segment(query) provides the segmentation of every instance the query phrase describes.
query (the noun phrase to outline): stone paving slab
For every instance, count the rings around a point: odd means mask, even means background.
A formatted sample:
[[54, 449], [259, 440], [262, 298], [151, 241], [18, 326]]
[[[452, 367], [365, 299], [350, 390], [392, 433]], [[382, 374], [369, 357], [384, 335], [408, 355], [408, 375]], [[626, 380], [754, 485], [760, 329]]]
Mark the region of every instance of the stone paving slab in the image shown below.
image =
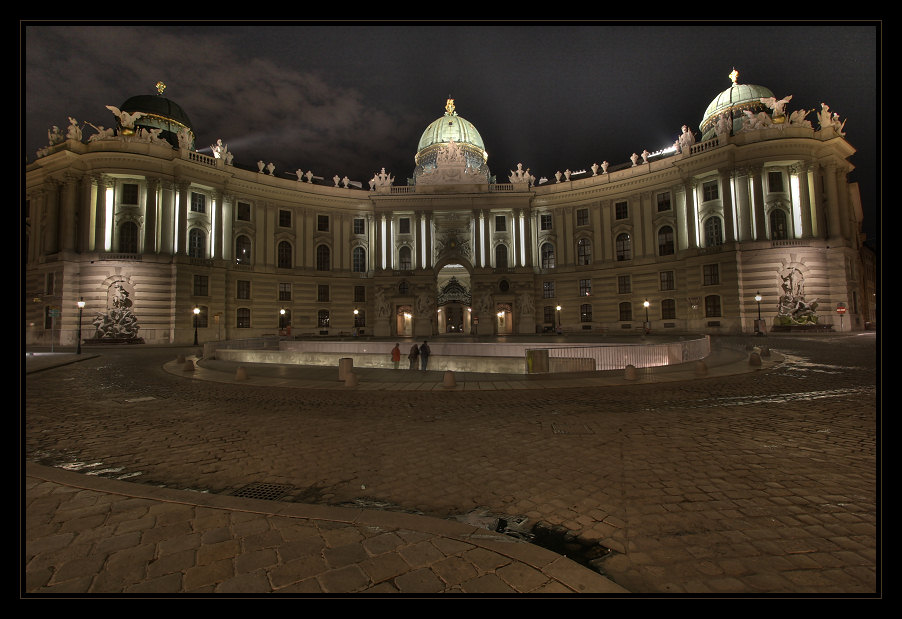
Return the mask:
[[108, 594], [253, 593], [304, 592], [337, 594], [478, 592], [485, 577], [497, 578], [510, 592], [529, 593], [545, 590], [566, 593], [622, 595], [628, 592], [599, 574], [543, 548], [467, 524], [404, 513], [267, 501], [146, 486], [27, 463], [25, 472], [26, 508], [23, 592], [27, 594]]
[[[361, 522], [363, 518], [425, 517], [442, 523], [483, 517], [523, 518], [533, 532], [544, 526], [566, 544], [551, 555], [577, 557], [580, 548], [601, 546], [609, 551], [582, 570], [607, 579], [632, 595], [835, 595], [873, 597], [880, 594], [877, 429], [880, 416], [874, 334], [773, 338], [774, 362], [750, 369], [741, 338], [700, 377], [685, 368], [643, 373], [636, 382], [615, 374], [543, 378], [459, 376], [456, 389], [441, 388], [443, 373], [378, 370], [350, 388], [337, 380], [337, 368], [295, 368], [297, 376], [280, 375], [277, 367], [236, 382], [233, 369], [200, 360], [193, 373], [172, 366], [177, 354], [196, 354], [196, 349], [98, 350], [83, 362], [25, 372], [24, 459], [87, 480], [105, 480], [202, 497], [190, 506], [184, 500], [148, 507], [144, 497], [101, 498], [78, 486], [33, 484], [26, 489], [26, 545], [36, 550], [22, 579], [42, 591], [71, 592], [118, 588], [136, 593], [153, 588], [225, 595], [264, 587], [294, 595], [354, 590], [430, 595], [440, 581], [447, 591], [475, 595], [528, 590], [533, 595], [582, 590], [551, 577], [553, 564], [522, 562], [473, 536], [456, 538], [395, 525]], [[206, 505], [207, 496], [238, 500], [233, 493], [257, 481], [290, 487], [288, 496], [271, 502], [268, 516]], [[349, 510], [353, 517], [311, 519], [317, 526], [297, 526], [300, 519], [277, 513], [284, 506]], [[143, 560], [147, 569], [143, 583], [131, 583]], [[363, 385], [379, 382], [387, 386], [376, 393]], [[70, 500], [55, 518], [60, 497]], [[549, 579], [536, 586], [536, 570]], [[480, 525], [478, 535], [498, 535]], [[384, 550], [394, 544], [405, 552]]]

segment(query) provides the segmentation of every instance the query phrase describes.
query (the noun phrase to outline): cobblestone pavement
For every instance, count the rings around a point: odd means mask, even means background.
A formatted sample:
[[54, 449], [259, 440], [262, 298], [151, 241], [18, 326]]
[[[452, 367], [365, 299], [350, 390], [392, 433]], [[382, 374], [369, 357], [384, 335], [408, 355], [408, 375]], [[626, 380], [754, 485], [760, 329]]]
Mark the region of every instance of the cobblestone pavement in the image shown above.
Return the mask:
[[[877, 436], [878, 418], [876, 335], [857, 335], [768, 337], [768, 344], [785, 359], [772, 370], [670, 383], [557, 388], [551, 379], [541, 389], [379, 392], [351, 389], [293, 389], [188, 380], [162, 370], [178, 351], [171, 348], [103, 349], [97, 358], [30, 375], [25, 384], [24, 449], [26, 461], [114, 478], [136, 484], [230, 496], [250, 487], [278, 489], [280, 503], [376, 509], [461, 522], [508, 522], [511, 532], [529, 538], [546, 534], [567, 545], [558, 551], [576, 557], [588, 549], [585, 564], [635, 594], [848, 595], [874, 596], [880, 593]], [[715, 338], [715, 344], [743, 345], [749, 338]]]

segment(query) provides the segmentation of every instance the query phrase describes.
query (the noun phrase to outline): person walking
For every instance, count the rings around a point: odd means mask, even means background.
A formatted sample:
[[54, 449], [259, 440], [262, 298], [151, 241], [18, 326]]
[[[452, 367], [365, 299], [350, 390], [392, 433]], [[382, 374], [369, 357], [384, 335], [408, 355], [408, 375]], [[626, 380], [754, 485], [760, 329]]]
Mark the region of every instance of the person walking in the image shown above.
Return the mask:
[[393, 363], [394, 369], [399, 369], [399, 364], [401, 356], [401, 353], [398, 342], [395, 346], [391, 351], [391, 359]]
[[431, 350], [426, 341], [425, 340], [421, 346], [420, 345], [419, 351], [421, 362], [421, 369], [425, 372], [427, 368], [429, 355], [431, 354]]
[[417, 364], [420, 352], [418, 346], [414, 343], [411, 348], [408, 355], [409, 363], [410, 361], [409, 369], [415, 370], [417, 368]]

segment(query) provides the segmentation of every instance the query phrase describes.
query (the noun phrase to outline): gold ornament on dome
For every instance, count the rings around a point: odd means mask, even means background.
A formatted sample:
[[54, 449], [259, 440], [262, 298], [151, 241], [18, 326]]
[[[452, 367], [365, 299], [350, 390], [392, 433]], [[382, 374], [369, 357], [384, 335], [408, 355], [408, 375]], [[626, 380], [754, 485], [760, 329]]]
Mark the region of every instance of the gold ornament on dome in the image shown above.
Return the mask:
[[445, 110], [446, 109], [446, 114], [453, 114], [455, 110], [454, 99], [450, 98], [447, 99]]
[[164, 90], [165, 90], [166, 86], [162, 81], [158, 81], [155, 85], [159, 95], [162, 95]]
[[738, 71], [734, 68], [732, 72], [729, 75], [729, 77], [734, 85], [737, 83], [738, 75]]

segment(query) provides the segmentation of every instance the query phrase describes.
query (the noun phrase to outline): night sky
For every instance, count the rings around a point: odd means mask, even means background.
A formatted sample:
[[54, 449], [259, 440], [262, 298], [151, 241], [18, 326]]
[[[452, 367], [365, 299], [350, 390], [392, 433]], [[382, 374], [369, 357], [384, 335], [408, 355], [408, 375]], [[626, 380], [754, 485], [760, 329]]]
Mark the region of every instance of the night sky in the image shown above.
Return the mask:
[[[165, 23], [150, 25], [116, 25], [93, 22], [22, 22], [21, 39], [24, 124], [21, 145], [26, 162], [48, 143], [47, 130], [55, 124], [65, 132], [69, 116], [100, 126], [116, 125], [106, 105], [118, 106], [134, 94], [154, 94], [158, 80], [168, 85], [163, 95], [181, 106], [192, 121], [197, 150], [207, 153], [218, 138], [228, 145], [238, 166], [255, 169], [258, 159], [276, 164], [276, 175], [294, 179], [298, 167], [330, 180], [336, 173], [364, 185], [383, 166], [402, 186], [412, 174], [417, 143], [427, 125], [442, 115], [447, 97], [453, 98], [459, 115], [474, 124], [485, 142], [490, 170], [503, 183], [519, 162], [535, 176], [553, 179], [555, 171], [588, 169], [594, 162], [627, 163], [631, 154], [672, 146], [685, 123], [696, 132], [708, 103], [730, 86], [729, 73], [736, 68], [740, 82], [768, 87], [778, 99], [792, 94], [787, 110], [817, 110], [823, 101], [845, 121], [846, 138], [856, 151], [851, 179], [860, 183], [869, 242], [877, 243], [880, 216], [877, 119], [881, 112], [879, 85], [881, 30], [877, 22], [756, 23], [676, 22], [669, 24], [635, 23], [473, 23], [456, 25], [360, 23], [299, 24]], [[816, 111], [806, 117], [817, 127]], [[85, 139], [95, 132], [85, 125]]]

